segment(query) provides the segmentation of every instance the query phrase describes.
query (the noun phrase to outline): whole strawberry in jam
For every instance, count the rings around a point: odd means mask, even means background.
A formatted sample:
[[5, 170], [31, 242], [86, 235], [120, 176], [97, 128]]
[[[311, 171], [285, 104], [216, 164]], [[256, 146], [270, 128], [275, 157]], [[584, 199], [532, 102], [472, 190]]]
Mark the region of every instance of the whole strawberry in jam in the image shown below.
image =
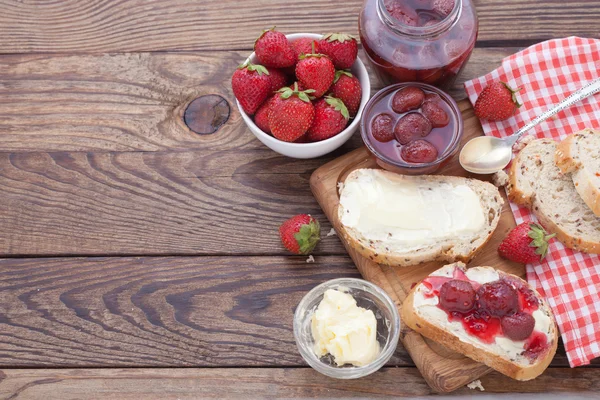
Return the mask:
[[358, 47], [356, 39], [350, 35], [342, 33], [331, 33], [323, 36], [323, 37], [319, 42], [319, 50], [321, 53], [327, 55], [333, 62], [336, 69], [348, 69], [352, 67], [357, 57]]
[[555, 236], [555, 234], [548, 234], [540, 225], [532, 223], [523, 223], [512, 229], [498, 247], [498, 252], [500, 256], [506, 259], [517, 262], [527, 264], [541, 261], [547, 255], [549, 244], [549, 240]]
[[410, 86], [401, 89], [397, 92], [392, 99], [392, 109], [397, 113], [404, 113], [408, 111], [415, 110], [419, 108], [423, 102], [425, 98], [425, 93], [419, 87]]
[[355, 117], [359, 109], [362, 96], [362, 88], [359, 80], [348, 71], [342, 70], [338, 70], [335, 74], [334, 82], [330, 90], [332, 96], [340, 99], [346, 106], [351, 117]]
[[507, 83], [496, 81], [485, 87], [478, 97], [474, 106], [475, 113], [479, 118], [492, 121], [499, 121], [507, 119], [512, 116], [521, 105], [517, 100], [516, 94], [520, 89], [513, 90]]
[[423, 115], [417, 112], [411, 112], [399, 119], [394, 129], [394, 133], [397, 141], [404, 145], [409, 143], [414, 139], [426, 136], [431, 132], [432, 128], [430, 121], [426, 119]]
[[521, 312], [514, 313], [516, 314], [504, 316], [501, 320], [501, 325], [504, 335], [513, 340], [520, 341], [527, 339], [533, 331], [535, 326], [535, 320], [532, 315]]
[[326, 56], [322, 54], [318, 54], [314, 53], [301, 56], [296, 66], [296, 75], [299, 82], [306, 88], [314, 90], [313, 96], [320, 98], [329, 90], [335, 78], [335, 68], [331, 60]]
[[480, 311], [485, 311], [491, 315], [491, 316], [500, 317], [513, 314], [519, 310], [519, 301], [517, 291], [509, 284], [502, 280], [498, 280], [498, 281], [487, 283], [481, 286], [477, 293]]
[[394, 120], [390, 114], [383, 113], [378, 115], [372, 120], [371, 127], [371, 131], [373, 136], [377, 141], [384, 142], [388, 142], [394, 139]]
[[240, 65], [234, 73], [232, 79], [232, 88], [234, 95], [237, 99], [245, 112], [250, 115], [253, 115], [259, 107], [263, 104], [270, 94], [272, 85], [267, 69], [264, 66], [248, 63]]
[[445, 110], [435, 101], [426, 101], [422, 106], [421, 111], [424, 116], [429, 120], [434, 128], [438, 128], [443, 127], [448, 125], [450, 121], [449, 117]]
[[320, 225], [313, 217], [307, 214], [300, 214], [289, 219], [282, 224], [279, 229], [280, 237], [283, 244], [286, 249], [295, 254], [310, 254], [320, 239]]
[[429, 163], [435, 161], [438, 157], [438, 152], [436, 148], [432, 144], [425, 140], [421, 139], [412, 142], [407, 145], [403, 146], [401, 150], [401, 156], [404, 161], [412, 163]]
[[470, 282], [455, 279], [445, 282], [442, 286], [439, 293], [440, 305], [446, 312], [460, 312], [462, 313], [470, 311], [474, 307], [476, 300], [476, 293]]
[[296, 84], [294, 88], [282, 88], [278, 93], [279, 98], [272, 104], [268, 119], [269, 125], [273, 136], [280, 140], [287, 142], [292, 142], [298, 139], [306, 133], [312, 124], [315, 113], [314, 107], [309, 96], [312, 91], [298, 91]]
[[344, 130], [347, 125], [349, 118], [348, 110], [342, 101], [330, 96], [328, 96], [315, 102], [315, 116], [312, 124], [307, 133], [307, 137], [309, 141], [314, 142], [324, 140], [334, 136]]
[[281, 68], [293, 66], [296, 61], [296, 55], [285, 35], [271, 28], [272, 29], [265, 30], [255, 42], [254, 49], [256, 55], [262, 65], [269, 67]]

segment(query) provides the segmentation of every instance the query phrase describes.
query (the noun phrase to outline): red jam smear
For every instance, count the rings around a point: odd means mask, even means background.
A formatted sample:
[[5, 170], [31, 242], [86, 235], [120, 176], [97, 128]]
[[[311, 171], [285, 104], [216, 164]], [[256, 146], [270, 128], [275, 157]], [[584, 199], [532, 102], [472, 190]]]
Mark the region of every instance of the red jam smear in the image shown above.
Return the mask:
[[[505, 336], [502, 329], [500, 318], [490, 315], [486, 310], [481, 307], [477, 298], [473, 309], [467, 312], [449, 312], [442, 307], [440, 302], [437, 307], [447, 312], [449, 322], [460, 321], [466, 332], [476, 337], [484, 343], [490, 344], [495, 342], [497, 336]], [[539, 308], [539, 303], [533, 291], [521, 280], [508, 276], [500, 279], [516, 289], [519, 297], [519, 312], [531, 314]], [[447, 282], [453, 280], [460, 280], [470, 282], [476, 292], [482, 285], [477, 282], [470, 280], [460, 268], [454, 268], [453, 277], [437, 276], [430, 276], [423, 280], [423, 284], [428, 290], [422, 294], [427, 298], [435, 296], [439, 297], [441, 287]], [[528, 357], [535, 360], [542, 352], [548, 348], [547, 336], [544, 333], [534, 330], [530, 336], [526, 339], [524, 353]]]

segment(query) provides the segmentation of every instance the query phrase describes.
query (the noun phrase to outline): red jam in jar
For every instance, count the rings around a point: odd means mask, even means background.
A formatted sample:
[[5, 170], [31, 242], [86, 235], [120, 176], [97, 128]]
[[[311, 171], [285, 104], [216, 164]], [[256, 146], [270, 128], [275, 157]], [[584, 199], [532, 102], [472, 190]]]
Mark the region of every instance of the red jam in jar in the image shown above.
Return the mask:
[[381, 90], [366, 104], [361, 123], [361, 135], [366, 146], [375, 157], [380, 166], [390, 171], [406, 174], [420, 174], [433, 173], [451, 159], [458, 149], [463, 131], [462, 117], [455, 101], [447, 94], [435, 87], [421, 83], [404, 83], [390, 86]]
[[474, 6], [470, 0], [366, 0], [359, 17], [359, 30], [362, 43], [371, 64], [384, 84], [419, 81], [446, 89], [450, 87], [467, 62], [475, 45], [478, 29], [478, 20]]

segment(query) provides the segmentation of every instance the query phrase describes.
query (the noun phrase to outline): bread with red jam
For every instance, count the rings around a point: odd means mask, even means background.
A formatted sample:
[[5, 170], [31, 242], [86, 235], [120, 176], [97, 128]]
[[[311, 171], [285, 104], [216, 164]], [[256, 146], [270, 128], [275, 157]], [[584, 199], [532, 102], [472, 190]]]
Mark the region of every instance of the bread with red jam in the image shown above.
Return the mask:
[[459, 261], [469, 262], [487, 242], [498, 225], [502, 209], [503, 200], [497, 188], [489, 183], [474, 179], [451, 176], [414, 176], [402, 175], [379, 169], [358, 169], [351, 172], [340, 187], [340, 201], [336, 215], [341, 227], [338, 233], [361, 255], [376, 262], [393, 266], [410, 266], [432, 261], [454, 262]]
[[548, 366], [556, 353], [558, 333], [553, 314], [545, 300], [521, 278], [490, 267], [475, 267], [467, 269], [461, 262], [447, 265], [434, 272], [413, 288], [401, 308], [402, 321], [408, 326], [428, 338], [517, 380], [530, 380], [540, 375]]
[[509, 182], [507, 189], [509, 199], [517, 204], [525, 206], [530, 209], [547, 231], [556, 234], [556, 238], [569, 248], [583, 252], [600, 254], [600, 217], [596, 216], [578, 193], [571, 177], [562, 173], [555, 163], [555, 154], [558, 145], [553, 139], [538, 139], [530, 142], [517, 156], [512, 162], [509, 172]]

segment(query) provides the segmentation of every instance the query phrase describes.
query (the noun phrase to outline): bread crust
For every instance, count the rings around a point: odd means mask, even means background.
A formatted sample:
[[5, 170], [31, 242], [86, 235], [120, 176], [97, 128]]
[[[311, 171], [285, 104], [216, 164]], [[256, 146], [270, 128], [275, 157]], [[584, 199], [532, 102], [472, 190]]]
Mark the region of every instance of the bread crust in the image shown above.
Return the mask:
[[[558, 338], [558, 332], [554, 316], [548, 306], [538, 292], [520, 278], [496, 269], [500, 276], [509, 276], [523, 281], [536, 295], [541, 304], [548, 312], [553, 322], [551, 345], [544, 355], [540, 357], [532, 365], [521, 365], [485, 349], [463, 341], [447, 330], [428, 321], [419, 315], [414, 309], [414, 296], [419, 285], [415, 285], [403, 303], [400, 313], [402, 320], [407, 326], [428, 338], [448, 348], [474, 360], [480, 362], [501, 373], [514, 379], [522, 381], [531, 380], [543, 373], [551, 362], [557, 350]], [[465, 266], [460, 264], [456, 266], [466, 271]]]
[[[442, 179], [449, 181], [474, 182], [478, 185], [482, 185], [495, 194], [496, 207], [494, 210], [494, 217], [490, 224], [490, 230], [480, 245], [474, 248], [466, 254], [457, 254], [454, 250], [454, 246], [448, 245], [442, 248], [441, 251], [433, 251], [429, 249], [416, 250], [413, 254], [398, 254], [391, 252], [376, 251], [375, 249], [367, 246], [359, 241], [355, 236], [351, 234], [341, 222], [342, 206], [338, 204], [335, 214], [335, 218], [337, 218], [338, 234], [356, 251], [362, 256], [371, 260], [376, 263], [400, 267], [412, 266], [430, 262], [452, 262], [461, 261], [467, 263], [477, 255], [490, 240], [498, 224], [502, 210], [504, 201], [500, 195], [497, 188], [491, 184], [487, 182], [466, 178], [451, 176], [421, 176], [420, 178], [432, 181], [433, 182]], [[384, 170], [384, 173], [396, 175], [396, 174]]]
[[571, 173], [577, 191], [583, 200], [596, 216], [600, 216], [600, 188], [594, 185], [587, 175], [592, 171], [588, 171], [574, 152], [575, 148], [575, 143], [586, 135], [600, 135], [600, 132], [590, 129], [586, 129], [569, 136], [558, 144], [555, 154], [555, 162], [557, 166], [563, 174]]
[[[518, 170], [522, 162], [522, 156], [523, 152], [522, 150], [512, 162], [509, 171], [509, 183], [507, 186], [508, 197], [510, 201], [528, 208], [536, 217], [544, 228], [548, 231], [556, 234], [556, 238], [567, 247], [579, 251], [595, 254], [600, 254], [600, 243], [586, 240], [582, 238], [578, 238], [571, 235], [565, 231], [554, 221], [552, 216], [545, 214], [542, 210], [544, 209], [536, 197], [534, 192], [528, 194], [520, 187], [518, 177]], [[547, 143], [556, 143], [551, 139], [540, 139], [540, 141]]]

